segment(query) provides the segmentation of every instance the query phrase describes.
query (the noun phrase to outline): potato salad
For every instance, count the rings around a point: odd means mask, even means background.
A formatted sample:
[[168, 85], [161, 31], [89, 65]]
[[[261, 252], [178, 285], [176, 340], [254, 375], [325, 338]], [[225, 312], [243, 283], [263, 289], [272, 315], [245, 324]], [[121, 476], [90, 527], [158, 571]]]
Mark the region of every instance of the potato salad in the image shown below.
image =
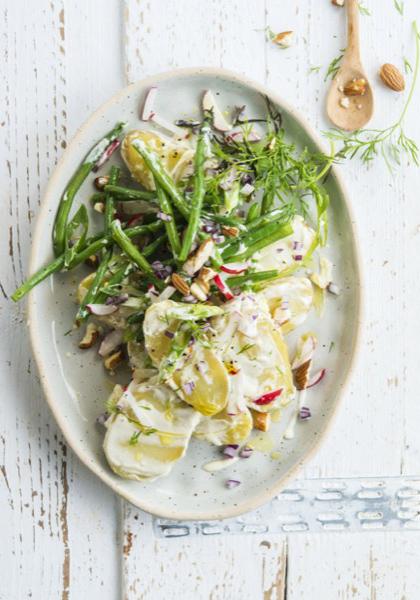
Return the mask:
[[[296, 148], [287, 138], [278, 108], [266, 99], [266, 111], [260, 115], [248, 115], [246, 106], [222, 107], [211, 90], [203, 91], [198, 119], [185, 116], [172, 123], [155, 112], [157, 88], [150, 89], [143, 99], [137, 127], [128, 132], [121, 122], [94, 146], [70, 181], [59, 203], [53, 231], [54, 260], [34, 274], [13, 294], [16, 301], [50, 274], [83, 266], [77, 289], [77, 306], [73, 336], [79, 332], [79, 350], [95, 349], [107, 375], [118, 380], [97, 420], [104, 432], [103, 448], [110, 467], [120, 477], [142, 481], [166, 476], [187, 452], [192, 438], [221, 449], [220, 459], [203, 465], [208, 472], [224, 468], [234, 461], [250, 458], [255, 447], [252, 442], [253, 431], [266, 432], [292, 403], [294, 416], [284, 435], [292, 438], [294, 420], [311, 418], [310, 407], [304, 405], [304, 392], [325, 377], [324, 369], [312, 374], [312, 363], [317, 344], [316, 335], [304, 329], [305, 320], [313, 309], [321, 316], [324, 294], [339, 291], [332, 281], [332, 265], [322, 252], [327, 240], [327, 211], [329, 199], [323, 183], [331, 167], [332, 157]], [[76, 205], [75, 196], [88, 176], [96, 187], [89, 202]], [[298, 338], [291, 344], [289, 334], [299, 328]], [[227, 479], [227, 487], [235, 487], [241, 482]], [[108, 172], [96, 174], [110, 163]], [[100, 222], [99, 231], [90, 225]]]

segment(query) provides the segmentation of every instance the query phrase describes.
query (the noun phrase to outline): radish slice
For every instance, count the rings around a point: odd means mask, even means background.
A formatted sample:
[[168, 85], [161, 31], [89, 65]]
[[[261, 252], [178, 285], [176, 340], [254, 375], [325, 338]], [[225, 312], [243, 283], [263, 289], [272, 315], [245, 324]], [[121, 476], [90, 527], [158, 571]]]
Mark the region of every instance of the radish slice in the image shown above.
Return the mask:
[[255, 404], [262, 406], [262, 405], [266, 405], [272, 402], [283, 393], [283, 388], [280, 388], [280, 389], [269, 392], [261, 396], [255, 400], [254, 401]]
[[213, 280], [215, 284], [227, 300], [231, 300], [235, 297], [234, 296], [232, 292], [228, 286], [223, 280], [219, 274], [217, 274], [214, 278]]
[[220, 267], [221, 271], [222, 271], [228, 274], [235, 275], [241, 274], [247, 270], [249, 266], [247, 263], [233, 263], [228, 266], [227, 265], [223, 265]]
[[309, 379], [306, 389], [310, 388], [314, 386], [320, 382], [324, 377], [326, 373], [326, 369], [324, 368], [317, 373]]
[[123, 339], [123, 332], [120, 330], [113, 330], [105, 336], [99, 348], [98, 352], [100, 356], [104, 357], [109, 354], [122, 343]]
[[118, 308], [116, 305], [96, 304], [87, 304], [86, 308], [87, 308], [90, 313], [99, 316], [106, 316], [111, 314], [118, 310]]
[[152, 87], [147, 92], [142, 111], [141, 118], [144, 121], [148, 121], [156, 114], [153, 110], [154, 105], [157, 92], [157, 87]]
[[97, 161], [93, 168], [93, 172], [97, 172], [109, 159], [113, 153], [117, 150], [121, 143], [120, 139], [115, 139], [108, 145], [102, 154]]
[[207, 90], [204, 94], [202, 101], [202, 106], [203, 110], [212, 111], [213, 115], [213, 126], [217, 129], [222, 132], [231, 130], [232, 126], [225, 118], [221, 111], [218, 107], [215, 100], [214, 96], [211, 90]]

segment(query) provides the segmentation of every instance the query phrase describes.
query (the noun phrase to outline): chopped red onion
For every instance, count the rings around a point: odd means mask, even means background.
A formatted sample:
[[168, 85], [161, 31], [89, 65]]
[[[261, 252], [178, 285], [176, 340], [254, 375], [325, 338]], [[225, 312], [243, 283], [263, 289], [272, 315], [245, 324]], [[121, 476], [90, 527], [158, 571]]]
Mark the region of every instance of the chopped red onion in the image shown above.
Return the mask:
[[114, 296], [110, 296], [106, 299], [105, 304], [108, 305], [115, 305], [117, 306], [127, 301], [129, 297], [128, 294], [124, 293], [119, 295]]
[[302, 420], [307, 420], [311, 418], [311, 412], [309, 408], [307, 407], [301, 407], [299, 413], [299, 418]]
[[306, 387], [307, 389], [314, 386], [320, 382], [324, 377], [326, 373], [326, 369], [324, 368], [323, 368], [310, 378]]
[[255, 190], [254, 186], [248, 183], [247, 183], [240, 189], [240, 193], [243, 195], [247, 196], [251, 195], [254, 191]]
[[119, 147], [121, 143], [119, 139], [115, 139], [109, 144], [103, 153], [99, 158], [92, 170], [94, 171], [92, 172], [97, 172], [108, 160], [114, 152]]
[[114, 350], [122, 343], [123, 339], [123, 332], [120, 330], [113, 330], [105, 336], [99, 348], [98, 352], [100, 356], [104, 357], [110, 354]]
[[147, 92], [142, 111], [141, 118], [143, 121], [147, 121], [151, 119], [155, 114], [153, 110], [154, 105], [156, 96], [158, 91], [157, 87], [151, 87]]
[[242, 483], [238, 480], [230, 479], [225, 482], [225, 484], [226, 488], [231, 489], [238, 487]]
[[225, 240], [225, 236], [216, 234], [212, 236], [213, 241], [217, 244], [222, 244]]
[[154, 261], [151, 265], [155, 273], [158, 278], [163, 280], [170, 276], [172, 273], [172, 267], [168, 265], [164, 265], [161, 261]]
[[296, 241], [296, 240], [292, 242], [292, 249], [295, 250], [301, 250], [303, 247], [303, 243], [300, 241]]
[[173, 218], [169, 215], [163, 212], [159, 211], [156, 216], [157, 216], [157, 218], [165, 222], [170, 222], [172, 219]]
[[303, 259], [303, 255], [296, 255], [292, 257], [295, 259], [293, 260], [298, 261], [302, 261]]
[[164, 335], [170, 339], [173, 339], [175, 336], [176, 335], [172, 332], [168, 330], [167, 329], [164, 333]]
[[203, 226], [202, 228], [204, 232], [209, 233], [215, 233], [217, 232], [219, 228], [217, 224], [215, 222], [208, 220], [204, 220], [203, 222]]
[[196, 298], [193, 295], [189, 294], [183, 297], [183, 301], [189, 303], [196, 303], [198, 302]]
[[253, 448], [246, 446], [245, 446], [240, 450], [239, 455], [242, 458], [248, 458], [252, 455], [253, 451]]
[[231, 132], [230, 134], [225, 136], [226, 141], [229, 142], [233, 141], [234, 142], [243, 142], [246, 140], [249, 142], [257, 142], [261, 140], [261, 136], [253, 129], [245, 135], [242, 130], [238, 131]]
[[106, 316], [111, 314], [118, 310], [118, 307], [114, 305], [100, 304], [87, 304], [86, 309], [92, 314], [99, 316]]
[[186, 395], [191, 395], [195, 387], [195, 385], [193, 381], [188, 381], [182, 385], [182, 387]]
[[238, 445], [228, 445], [224, 447], [223, 452], [222, 450], [223, 455], [227, 456], [230, 458], [232, 458], [236, 456], [237, 455]]

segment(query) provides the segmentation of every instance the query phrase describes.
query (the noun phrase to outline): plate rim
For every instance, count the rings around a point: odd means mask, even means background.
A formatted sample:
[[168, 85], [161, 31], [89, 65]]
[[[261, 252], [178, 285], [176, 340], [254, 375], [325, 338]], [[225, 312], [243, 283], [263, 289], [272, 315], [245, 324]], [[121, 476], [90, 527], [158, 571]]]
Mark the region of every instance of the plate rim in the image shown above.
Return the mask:
[[[364, 321], [364, 281], [357, 229], [348, 191], [341, 172], [337, 165], [333, 165], [331, 170], [342, 196], [343, 201], [349, 216], [349, 224], [352, 236], [355, 260], [353, 266], [356, 273], [355, 299], [357, 304], [355, 315], [355, 328], [348, 366], [342, 384], [337, 393], [337, 398], [327, 421], [312, 440], [305, 453], [288, 472], [269, 487], [254, 495], [252, 499], [238, 502], [236, 506], [224, 506], [216, 509], [194, 512], [176, 509], [160, 509], [157, 502], [153, 503], [139, 499], [121, 486], [97, 461], [93, 461], [74, 441], [74, 435], [67, 429], [66, 419], [54, 399], [55, 394], [48, 381], [48, 366], [43, 358], [41, 347], [38, 343], [36, 310], [35, 291], [29, 292], [27, 308], [28, 312], [30, 345], [40, 376], [42, 388], [49, 407], [67, 443], [82, 463], [92, 471], [104, 483], [117, 494], [141, 510], [161, 518], [177, 520], [216, 520], [234, 517], [255, 509], [269, 501], [276, 495], [280, 493], [310, 459], [318, 449], [333, 425], [343, 401], [343, 396], [348, 386], [359, 353], [362, 325]], [[212, 67], [189, 67], [167, 70], [136, 81], [122, 88], [96, 109], [76, 131], [56, 165], [43, 193], [35, 226], [29, 261], [29, 273], [33, 273], [39, 267], [36, 263], [37, 250], [42, 241], [42, 228], [49, 209], [47, 201], [55, 186], [55, 182], [69, 154], [84, 135], [85, 130], [98, 120], [108, 107], [112, 106], [123, 96], [139, 87], [155, 86], [161, 82], [180, 77], [194, 77], [201, 74], [211, 77], [229, 79], [267, 96], [292, 116], [299, 126], [320, 150], [325, 151], [325, 144], [319, 134], [295, 108], [269, 87], [243, 75], [228, 69]]]

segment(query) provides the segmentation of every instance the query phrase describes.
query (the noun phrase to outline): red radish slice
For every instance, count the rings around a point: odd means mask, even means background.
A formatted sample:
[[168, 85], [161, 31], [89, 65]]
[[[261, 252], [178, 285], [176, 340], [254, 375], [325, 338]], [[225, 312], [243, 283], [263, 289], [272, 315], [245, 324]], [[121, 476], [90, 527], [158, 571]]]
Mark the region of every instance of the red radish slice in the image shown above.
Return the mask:
[[310, 379], [306, 387], [307, 389], [312, 387], [319, 383], [324, 377], [326, 373], [326, 369], [324, 368], [317, 373], [313, 376]]
[[87, 304], [86, 308], [87, 308], [90, 313], [99, 316], [106, 316], [111, 314], [118, 310], [118, 306], [114, 305], [98, 304]]
[[154, 105], [157, 92], [157, 87], [153, 87], [148, 90], [143, 107], [141, 118], [143, 121], [147, 121], [151, 119], [155, 114], [153, 110]]
[[123, 332], [120, 330], [113, 330], [105, 336], [99, 348], [98, 352], [100, 356], [104, 357], [109, 354], [122, 343], [123, 339]]
[[235, 275], [241, 274], [247, 270], [249, 266], [247, 263], [233, 263], [228, 266], [227, 265], [223, 265], [220, 267], [221, 271], [222, 271], [228, 274]]
[[284, 388], [280, 388], [280, 389], [270, 392], [267, 393], [254, 400], [254, 403], [260, 406], [269, 404], [282, 394]]
[[213, 280], [215, 284], [227, 300], [231, 300], [235, 297], [234, 296], [232, 292], [228, 286], [223, 280], [219, 274], [217, 274], [214, 278]]
[[96, 172], [108, 161], [111, 156], [120, 145], [121, 143], [119, 139], [115, 139], [110, 143], [99, 158], [92, 170]]

